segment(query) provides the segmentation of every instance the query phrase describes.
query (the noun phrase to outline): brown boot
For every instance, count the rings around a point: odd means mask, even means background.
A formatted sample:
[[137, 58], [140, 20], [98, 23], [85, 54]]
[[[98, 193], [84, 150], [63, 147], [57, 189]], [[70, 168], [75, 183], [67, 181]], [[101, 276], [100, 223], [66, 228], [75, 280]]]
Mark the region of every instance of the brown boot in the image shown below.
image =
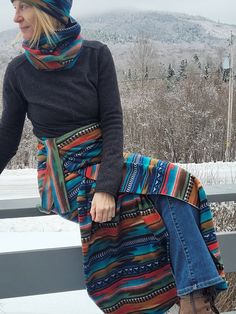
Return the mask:
[[187, 295], [181, 297], [179, 302], [180, 308], [179, 314], [211, 314], [215, 313], [220, 314], [216, 307], [215, 306], [214, 301], [216, 296], [215, 291], [212, 287], [211, 287], [200, 290], [198, 290]]

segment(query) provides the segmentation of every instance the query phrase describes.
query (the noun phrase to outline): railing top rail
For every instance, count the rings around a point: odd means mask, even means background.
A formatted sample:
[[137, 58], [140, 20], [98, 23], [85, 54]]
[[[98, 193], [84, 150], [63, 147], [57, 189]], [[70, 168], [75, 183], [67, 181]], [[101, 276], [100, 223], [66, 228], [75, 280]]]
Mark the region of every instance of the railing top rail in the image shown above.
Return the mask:
[[[27, 217], [42, 216], [46, 214], [40, 212], [37, 207], [40, 205], [40, 197], [26, 197], [28, 198], [4, 199], [0, 199], [0, 218], [12, 218]], [[219, 202], [232, 201], [236, 201], [236, 185], [232, 184], [226, 185], [220, 185], [204, 186], [208, 197], [209, 202]]]

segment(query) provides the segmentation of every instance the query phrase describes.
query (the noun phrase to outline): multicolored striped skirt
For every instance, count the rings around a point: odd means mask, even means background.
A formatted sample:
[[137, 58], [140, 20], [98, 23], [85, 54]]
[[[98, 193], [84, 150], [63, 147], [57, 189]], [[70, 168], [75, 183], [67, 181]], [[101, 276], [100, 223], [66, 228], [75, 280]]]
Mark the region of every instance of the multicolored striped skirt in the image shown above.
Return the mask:
[[[104, 313], [123, 314], [149, 314], [163, 313], [176, 303], [178, 299], [168, 251], [168, 233], [160, 215], [148, 195], [155, 194], [167, 195], [189, 203], [199, 209], [201, 233], [220, 275], [224, 278], [224, 272], [217, 240], [215, 234], [211, 211], [208, 205], [206, 195], [201, 183], [197, 178], [175, 164], [135, 153], [124, 153], [124, 159], [122, 180], [116, 200], [116, 215], [111, 221], [103, 223], [96, 223], [91, 220], [90, 209], [96, 185], [96, 179], [101, 161], [102, 145], [102, 132], [99, 123], [94, 123], [57, 138], [40, 138], [38, 144], [38, 178], [39, 190], [42, 202], [40, 210], [45, 213], [53, 212], [69, 220], [80, 224], [85, 280], [88, 294]], [[226, 281], [216, 287], [219, 291], [227, 288]]]

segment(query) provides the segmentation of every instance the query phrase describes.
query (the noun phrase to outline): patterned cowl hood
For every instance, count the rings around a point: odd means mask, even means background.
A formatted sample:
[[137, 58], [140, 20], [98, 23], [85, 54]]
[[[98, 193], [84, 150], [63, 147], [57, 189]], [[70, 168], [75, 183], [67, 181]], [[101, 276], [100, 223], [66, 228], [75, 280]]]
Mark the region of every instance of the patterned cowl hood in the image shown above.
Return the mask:
[[[64, 24], [67, 24], [69, 16], [70, 16], [70, 12], [72, 4], [72, 0], [24, 0], [24, 2], [34, 6], [48, 14], [52, 16], [60, 21]], [[12, 3], [15, 0], [11, 0]]]
[[54, 32], [57, 34], [53, 34], [53, 43], [51, 43], [45, 33], [41, 34], [40, 38], [36, 44], [32, 46], [30, 41], [24, 40], [22, 45], [25, 51], [26, 58], [36, 69], [44, 71], [57, 71], [72, 68], [76, 63], [80, 55], [83, 41], [83, 39], [80, 33], [81, 29], [80, 24], [70, 16], [70, 12], [73, 0], [22, 0], [30, 5], [34, 6], [52, 16], [63, 23], [65, 27]]

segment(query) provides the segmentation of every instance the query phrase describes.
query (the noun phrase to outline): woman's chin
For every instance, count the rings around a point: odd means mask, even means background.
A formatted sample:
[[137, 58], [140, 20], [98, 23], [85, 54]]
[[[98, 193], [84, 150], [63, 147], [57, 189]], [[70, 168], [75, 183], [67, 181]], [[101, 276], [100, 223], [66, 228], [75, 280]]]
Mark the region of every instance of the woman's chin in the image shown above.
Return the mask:
[[31, 40], [32, 38], [32, 34], [30, 34], [27, 32], [23, 32], [21, 31], [22, 38], [27, 41]]
[[30, 41], [32, 37], [31, 36], [27, 36], [23, 35], [22, 36], [25, 41]]

